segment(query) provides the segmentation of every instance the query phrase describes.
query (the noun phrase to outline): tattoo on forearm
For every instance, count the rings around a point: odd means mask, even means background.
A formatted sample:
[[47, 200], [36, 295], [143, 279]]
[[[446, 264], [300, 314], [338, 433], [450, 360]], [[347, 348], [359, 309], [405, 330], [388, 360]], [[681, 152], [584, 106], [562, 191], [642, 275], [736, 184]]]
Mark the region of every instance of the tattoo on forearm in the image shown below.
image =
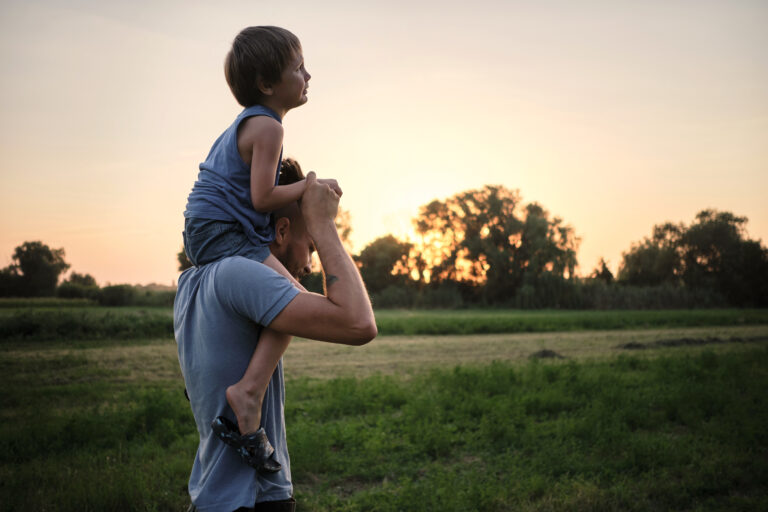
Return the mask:
[[329, 287], [338, 280], [338, 277], [334, 275], [328, 274], [326, 275], [326, 279], [325, 281], [326, 287]]

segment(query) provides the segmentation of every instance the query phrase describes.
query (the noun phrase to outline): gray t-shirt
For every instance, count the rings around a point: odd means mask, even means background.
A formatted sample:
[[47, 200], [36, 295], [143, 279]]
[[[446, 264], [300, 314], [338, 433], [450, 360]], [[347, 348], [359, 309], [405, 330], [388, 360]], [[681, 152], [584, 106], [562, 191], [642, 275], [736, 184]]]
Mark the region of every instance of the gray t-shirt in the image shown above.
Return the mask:
[[284, 380], [281, 360], [272, 377], [263, 401], [262, 424], [276, 451], [275, 456], [282, 465], [281, 472], [262, 476], [245, 463], [235, 451], [212, 434], [211, 421], [221, 414], [236, 422], [235, 415], [226, 402], [225, 389], [242, 378], [255, 348], [262, 326], [269, 324], [298, 293], [297, 289], [285, 278], [263, 264], [241, 257], [230, 257], [203, 266], [190, 268], [180, 276], [174, 307], [174, 327], [180, 365], [200, 437], [189, 483], [189, 491], [192, 501], [200, 511], [234, 510], [240, 507], [251, 507], [255, 502], [287, 499], [293, 495], [284, 421]]

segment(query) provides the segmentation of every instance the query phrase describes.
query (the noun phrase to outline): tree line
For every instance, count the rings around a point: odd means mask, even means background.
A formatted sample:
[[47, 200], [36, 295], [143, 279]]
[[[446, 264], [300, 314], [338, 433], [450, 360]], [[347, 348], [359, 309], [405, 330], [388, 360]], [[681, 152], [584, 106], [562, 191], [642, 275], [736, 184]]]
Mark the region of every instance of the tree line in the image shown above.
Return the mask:
[[444, 200], [435, 200], [421, 207], [413, 221], [417, 240], [402, 240], [390, 234], [375, 239], [354, 256], [372, 298], [379, 307], [442, 307], [487, 306], [533, 308], [648, 308], [725, 306], [756, 307], [768, 305], [768, 251], [760, 241], [750, 239], [746, 232], [747, 218], [728, 212], [706, 209], [698, 213], [690, 225], [669, 222], [653, 227], [651, 235], [633, 244], [623, 253], [617, 275], [613, 275], [604, 259], [585, 277], [576, 277], [577, 252], [580, 240], [571, 226], [536, 202], [524, 204], [518, 191], [495, 185], [488, 185], [478, 189], [461, 192]]
[[[415, 240], [404, 240], [388, 234], [375, 239], [353, 256], [376, 307], [492, 307], [600, 309], [734, 306], [739, 307], [760, 307], [768, 305], [768, 251], [759, 240], [751, 240], [746, 232], [747, 218], [728, 212], [706, 209], [698, 213], [690, 224], [668, 222], [653, 227], [650, 235], [624, 251], [616, 277], [603, 259], [587, 277], [575, 276], [579, 241], [574, 228], [536, 202], [524, 204], [520, 192], [496, 185], [487, 185], [479, 189], [466, 191], [421, 206], [414, 220]], [[52, 249], [40, 242], [26, 242], [15, 249], [12, 265], [0, 270], [0, 296], [49, 296], [93, 298], [103, 303], [132, 303], [141, 292], [126, 285], [99, 288], [91, 275], [73, 272], [60, 284], [59, 278], [70, 266], [64, 259], [64, 249]], [[343, 239], [347, 241], [351, 231], [350, 214], [343, 211], [336, 221]], [[309, 289], [322, 292], [322, 276], [316, 273], [304, 278], [303, 284]], [[177, 255], [180, 271], [190, 266], [182, 249]]]
[[28, 241], [15, 248], [10, 265], [0, 270], [0, 297], [58, 297], [66, 299], [87, 299], [106, 306], [172, 306], [175, 293], [173, 291], [159, 290], [151, 285], [145, 286], [122, 284], [99, 286], [93, 275], [71, 272], [63, 281], [61, 277], [71, 266], [65, 260], [65, 252], [63, 248], [54, 249], [39, 241]]

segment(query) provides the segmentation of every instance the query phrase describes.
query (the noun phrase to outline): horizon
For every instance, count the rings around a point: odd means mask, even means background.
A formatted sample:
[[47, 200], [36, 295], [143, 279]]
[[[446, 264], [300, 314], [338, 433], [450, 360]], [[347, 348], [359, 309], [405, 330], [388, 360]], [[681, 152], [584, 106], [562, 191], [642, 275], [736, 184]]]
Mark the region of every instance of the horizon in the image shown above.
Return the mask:
[[699, 211], [711, 208], [747, 217], [749, 238], [768, 240], [768, 171], [768, 31], [767, 3], [667, 2], [486, 2], [469, 8], [457, 3], [396, 3], [381, 7], [332, 2], [321, 7], [308, 2], [289, 6], [259, 6], [237, 0], [213, 7], [201, 2], [142, 2], [129, 6], [109, 2], [48, 0], [36, 2], [4, 1], [1, 10], [3, 76], [0, 124], [0, 268], [9, 265], [14, 247], [37, 239], [53, 248], [64, 248], [71, 271], [90, 274], [101, 284], [175, 284], [185, 200], [211, 144], [240, 111], [223, 78], [222, 63], [231, 39], [247, 24], [273, 24], [287, 27], [300, 38], [310, 74], [309, 102], [285, 118], [285, 153], [322, 177], [336, 177], [345, 192], [340, 206], [350, 213], [354, 253], [387, 233], [403, 240], [421, 205], [491, 183], [519, 190], [525, 203], [536, 202], [573, 228], [580, 241], [577, 275], [587, 276], [603, 257], [615, 275], [623, 253], [665, 221], [689, 225]]

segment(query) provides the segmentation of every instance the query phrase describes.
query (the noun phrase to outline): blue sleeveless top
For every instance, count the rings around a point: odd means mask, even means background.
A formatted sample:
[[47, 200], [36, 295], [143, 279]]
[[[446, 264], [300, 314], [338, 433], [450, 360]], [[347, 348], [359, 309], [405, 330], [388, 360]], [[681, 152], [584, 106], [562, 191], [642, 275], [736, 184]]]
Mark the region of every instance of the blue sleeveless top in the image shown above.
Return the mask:
[[[205, 161], [200, 164], [198, 177], [188, 198], [184, 217], [215, 220], [240, 223], [247, 238], [255, 245], [266, 245], [274, 241], [274, 223], [271, 212], [261, 212], [254, 210], [251, 198], [250, 187], [251, 170], [250, 165], [241, 159], [237, 145], [237, 135], [239, 126], [245, 119], [255, 116], [268, 116], [280, 122], [280, 117], [269, 108], [259, 105], [254, 105], [243, 110], [231, 125], [219, 137], [214, 143]], [[282, 147], [275, 175], [275, 186], [278, 182], [282, 157]]]

